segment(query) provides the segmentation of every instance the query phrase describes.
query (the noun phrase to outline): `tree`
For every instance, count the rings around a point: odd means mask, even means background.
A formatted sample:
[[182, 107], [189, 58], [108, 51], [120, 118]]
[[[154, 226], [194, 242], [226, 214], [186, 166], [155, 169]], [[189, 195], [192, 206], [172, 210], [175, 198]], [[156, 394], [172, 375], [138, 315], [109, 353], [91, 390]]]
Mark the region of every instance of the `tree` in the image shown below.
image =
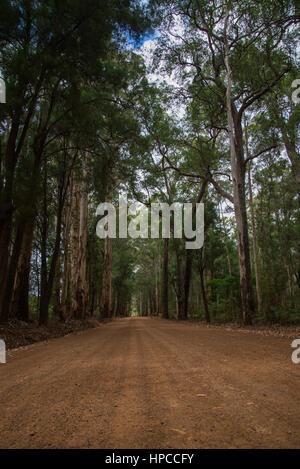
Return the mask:
[[[252, 291], [251, 270], [245, 190], [245, 179], [247, 160], [244, 154], [242, 119], [245, 113], [286, 75], [290, 69], [289, 56], [279, 52], [278, 46], [284, 35], [289, 46], [294, 40], [294, 33], [289, 27], [293, 22], [293, 2], [257, 2], [253, 5], [248, 2], [229, 2], [187, 1], [174, 2], [161, 2], [161, 9], [164, 15], [162, 31], [162, 43], [158, 55], [163, 56], [167, 67], [180, 69], [183, 79], [193, 76], [193, 84], [188, 88], [207, 124], [208, 129], [227, 133], [228, 138], [233, 196], [225, 191], [215, 179], [211, 178], [211, 182], [220, 193], [233, 203], [236, 221], [239, 258], [242, 319], [245, 324], [251, 324], [254, 311]], [[264, 69], [259, 71], [251, 65], [255, 62], [263, 61]], [[251, 156], [252, 160], [271, 148], [259, 148], [257, 153]]]

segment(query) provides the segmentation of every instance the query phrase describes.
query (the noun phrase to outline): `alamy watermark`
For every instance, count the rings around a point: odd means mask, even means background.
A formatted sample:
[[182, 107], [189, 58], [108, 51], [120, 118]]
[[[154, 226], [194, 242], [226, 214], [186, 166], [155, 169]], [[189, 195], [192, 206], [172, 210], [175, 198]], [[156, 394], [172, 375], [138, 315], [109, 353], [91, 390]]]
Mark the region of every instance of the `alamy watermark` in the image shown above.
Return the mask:
[[296, 349], [292, 352], [291, 358], [293, 363], [295, 364], [299, 364], [300, 362], [300, 339], [296, 339], [291, 343], [291, 347]]
[[4, 340], [0, 339], [0, 363], [4, 363], [5, 365], [6, 361], [6, 346]]
[[292, 95], [292, 99], [293, 103], [298, 104], [300, 103], [300, 79], [296, 79], [291, 83], [292, 88], [297, 88], [293, 91]]
[[0, 103], [6, 103], [6, 87], [5, 82], [1, 77], [0, 79]]
[[[125, 238], [130, 237], [134, 239], [139, 238], [160, 238], [160, 220], [161, 224], [162, 238], [170, 238], [171, 234], [171, 219], [173, 219], [173, 232], [174, 238], [186, 238], [185, 249], [199, 249], [203, 246], [204, 238], [204, 203], [198, 203], [194, 205], [191, 203], [174, 203], [171, 205], [164, 203], [152, 203], [150, 209], [138, 202], [134, 202], [128, 206], [127, 195], [119, 195], [118, 220], [118, 238]], [[102, 239], [108, 237], [113, 238], [117, 238], [117, 212], [115, 207], [112, 203], [106, 202], [100, 204], [97, 208], [96, 215], [104, 217], [98, 221], [96, 229], [97, 236]], [[195, 229], [193, 229], [193, 218], [195, 223]]]

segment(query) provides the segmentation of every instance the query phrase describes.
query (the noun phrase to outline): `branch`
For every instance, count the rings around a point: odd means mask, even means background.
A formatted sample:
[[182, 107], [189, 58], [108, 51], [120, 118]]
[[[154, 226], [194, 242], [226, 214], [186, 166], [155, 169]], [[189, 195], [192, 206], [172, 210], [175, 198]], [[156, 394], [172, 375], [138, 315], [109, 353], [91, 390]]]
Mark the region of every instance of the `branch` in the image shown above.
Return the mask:
[[181, 170], [172, 164], [167, 155], [164, 155], [165, 158], [170, 166], [169, 167], [165, 167], [164, 170], [166, 170], [170, 169], [174, 170], [180, 174], [182, 176], [193, 178], [201, 179], [205, 179], [205, 177], [199, 174], [193, 173], [188, 173]]
[[242, 105], [238, 113], [238, 117], [240, 121], [242, 118], [243, 113], [248, 107], [265, 94], [273, 88], [276, 84], [289, 70], [290, 69], [284, 69], [281, 73], [274, 78], [271, 83], [267, 84], [265, 87], [260, 90], [256, 91], [252, 93], [244, 100]]
[[193, 213], [195, 212], [196, 208], [196, 204], [200, 203], [204, 195], [208, 181], [208, 179], [204, 179], [201, 186], [199, 193], [194, 203], [193, 204]]
[[233, 204], [234, 202], [233, 196], [223, 189], [211, 176], [209, 180], [211, 183], [215, 188], [220, 195], [227, 199]]
[[262, 154], [278, 147], [278, 146], [274, 144], [266, 148], [259, 151], [259, 152], [252, 156], [249, 156], [245, 159], [244, 164], [246, 165], [248, 161], [252, 160], [258, 157]]

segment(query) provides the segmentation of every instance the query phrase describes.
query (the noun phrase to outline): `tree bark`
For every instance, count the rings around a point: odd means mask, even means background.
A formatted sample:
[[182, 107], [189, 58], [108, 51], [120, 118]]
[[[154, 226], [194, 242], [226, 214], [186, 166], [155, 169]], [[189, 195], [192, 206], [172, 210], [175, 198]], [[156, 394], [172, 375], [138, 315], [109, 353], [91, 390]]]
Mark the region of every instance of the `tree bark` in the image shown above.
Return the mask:
[[16, 292], [15, 288], [16, 280], [16, 273], [18, 269], [18, 264], [22, 248], [23, 239], [24, 235], [24, 221], [25, 220], [21, 219], [18, 225], [14, 243], [13, 251], [10, 260], [9, 267], [7, 275], [6, 284], [6, 289], [3, 295], [3, 300], [1, 306], [1, 317], [4, 322], [6, 322], [10, 316], [14, 316], [14, 313], [12, 305], [12, 300]]
[[226, 226], [224, 220], [221, 204], [220, 205], [220, 217], [222, 222], [225, 240], [225, 247], [227, 260], [228, 268], [228, 272], [231, 277], [232, 275], [232, 268], [231, 264], [230, 253], [228, 245], [228, 234], [226, 228]]
[[[5, 137], [7, 140], [5, 152], [5, 156], [2, 167], [5, 172], [1, 174], [0, 189], [0, 257], [1, 261], [0, 274], [0, 305], [2, 303], [6, 289], [8, 270], [10, 255], [10, 248], [12, 229], [12, 218], [16, 208], [13, 201], [13, 193], [15, 178], [16, 167], [28, 133], [36, 108], [39, 93], [45, 76], [43, 69], [35, 85], [31, 100], [26, 106], [23, 106], [26, 89], [27, 84], [23, 83], [19, 86], [18, 100], [20, 104], [15, 110], [14, 117], [12, 118], [10, 131]], [[22, 132], [19, 131], [23, 120]], [[25, 113], [22, 117], [23, 109], [26, 109]], [[1, 317], [1, 309], [0, 312], [0, 320], [5, 319]]]
[[64, 232], [63, 249], [64, 247], [63, 262], [64, 268], [63, 268], [62, 291], [62, 296], [61, 300], [62, 308], [62, 315], [64, 319], [69, 312], [68, 303], [69, 280], [70, 262], [69, 249], [70, 237], [71, 221], [72, 201], [73, 179], [71, 175], [70, 181], [70, 185], [68, 197], [68, 203], [65, 212], [64, 228]]
[[206, 292], [204, 282], [204, 277], [203, 258], [203, 248], [201, 248], [200, 253], [199, 267], [200, 283], [201, 296], [204, 308], [206, 322], [209, 323], [211, 322], [210, 315], [208, 307]]
[[29, 298], [30, 282], [31, 260], [33, 238], [35, 222], [35, 217], [31, 217], [25, 221], [21, 252], [18, 263], [17, 272], [16, 271], [15, 292], [12, 308], [12, 314], [21, 320], [28, 321], [30, 312], [29, 309]]
[[192, 269], [192, 263], [193, 259], [191, 250], [186, 250], [186, 261], [185, 265], [184, 286], [184, 317], [186, 318], [188, 317], [188, 313], [189, 297], [190, 285]]
[[80, 218], [80, 185], [78, 181], [73, 176], [73, 185], [71, 211], [71, 222], [70, 245], [70, 285], [71, 313], [73, 317], [78, 318], [77, 313], [78, 315], [77, 293], [77, 283], [79, 267], [79, 240]]
[[227, 30], [229, 15], [229, 9], [227, 9], [224, 30], [225, 54], [225, 63], [227, 75], [227, 85], [226, 100], [229, 140], [230, 140], [231, 171], [232, 173], [234, 210], [236, 219], [238, 243], [238, 250], [240, 273], [241, 314], [242, 322], [246, 325], [252, 324], [252, 316], [254, 312], [253, 296], [251, 274], [250, 254], [249, 245], [245, 190], [245, 164], [243, 152], [243, 137], [240, 117], [237, 112], [231, 98], [232, 78], [232, 74], [229, 61], [229, 47], [227, 37]]
[[[57, 221], [57, 227], [56, 232], [55, 243], [50, 266], [48, 279], [44, 279], [44, 290], [42, 295], [41, 293], [40, 308], [40, 315], [39, 324], [46, 326], [48, 322], [48, 318], [49, 306], [52, 295], [56, 268], [58, 260], [60, 250], [61, 234], [61, 214], [62, 208], [60, 206]], [[46, 276], [48, 274], [45, 272]]]
[[[184, 318], [188, 318], [188, 309], [189, 297], [190, 285], [192, 270], [192, 266], [193, 258], [191, 250], [187, 249], [186, 252], [186, 259], [184, 279]], [[193, 217], [195, 216], [197, 204], [199, 204], [204, 196], [208, 181], [206, 179], [202, 182], [199, 193], [196, 199], [193, 204], [193, 210], [192, 208]]]
[[106, 237], [104, 241], [104, 261], [103, 263], [104, 267], [102, 281], [102, 287], [100, 305], [100, 311], [101, 317], [106, 318], [110, 318], [112, 313], [112, 247], [111, 238]]
[[162, 314], [163, 318], [167, 319], [169, 318], [168, 307], [168, 252], [169, 240], [170, 239], [166, 238], [163, 241], [164, 245], [163, 266], [162, 298]]
[[179, 247], [176, 248], [177, 268], [177, 289], [178, 311], [178, 319], [181, 320], [185, 320], [186, 318], [184, 306], [184, 300], [185, 302], [184, 293], [184, 279], [182, 261], [182, 256], [180, 252], [179, 251]]
[[[257, 243], [256, 234], [255, 219], [253, 203], [253, 199], [251, 179], [251, 163], [249, 160], [248, 165], [248, 177], [249, 197], [249, 201], [251, 221], [252, 234], [253, 244], [253, 250], [254, 264], [256, 283], [257, 302], [258, 306], [258, 312], [261, 316], [262, 312], [262, 300], [260, 282], [259, 278], [258, 255]], [[245, 138], [246, 158], [248, 158], [248, 146], [247, 127], [245, 121]]]
[[78, 246], [79, 251], [78, 260], [78, 273], [76, 293], [76, 300], [78, 311], [76, 316], [84, 319], [87, 313], [88, 299], [87, 265], [87, 247], [88, 225], [88, 197], [87, 174], [87, 160], [86, 155], [84, 155], [83, 162], [83, 171], [82, 175], [83, 177], [81, 186], [80, 203], [79, 241]]
[[57, 213], [56, 228], [54, 248], [50, 264], [49, 273], [47, 275], [47, 261], [46, 250], [47, 244], [48, 224], [47, 201], [47, 168], [45, 169], [44, 186], [44, 216], [42, 234], [42, 274], [40, 308], [39, 324], [41, 325], [47, 326], [50, 301], [53, 293], [53, 288], [56, 270], [60, 251], [61, 243], [62, 215], [67, 187], [65, 187], [66, 181], [65, 179], [66, 173], [62, 176], [62, 180], [58, 183], [58, 196]]
[[61, 266], [60, 264], [61, 252], [59, 249], [59, 253], [57, 257], [57, 261], [55, 271], [54, 285], [53, 302], [53, 312], [56, 317], [58, 317], [61, 322], [63, 322], [64, 318], [62, 310], [61, 296], [60, 291], [61, 293]]

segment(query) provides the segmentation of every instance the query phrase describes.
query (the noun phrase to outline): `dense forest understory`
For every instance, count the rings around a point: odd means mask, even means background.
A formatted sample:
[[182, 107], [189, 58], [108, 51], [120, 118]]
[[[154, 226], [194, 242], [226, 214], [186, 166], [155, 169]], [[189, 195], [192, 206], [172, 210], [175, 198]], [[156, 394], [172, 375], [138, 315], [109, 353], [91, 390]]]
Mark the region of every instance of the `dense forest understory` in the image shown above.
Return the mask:
[[[299, 43], [299, 6], [297, 1], [266, 0], [262, 1], [152, 0], [145, 2], [126, 0], [94, 0], [61, 2], [25, 0], [0, 0], [0, 75], [5, 97], [0, 104], [0, 321], [3, 325], [15, 321], [36, 322], [45, 327], [52, 321], [104, 319], [133, 316], [154, 316], [170, 319], [237, 323], [247, 325], [258, 323], [300, 325], [300, 158], [299, 135], [300, 98]], [[180, 206], [188, 202], [193, 208], [194, 223], [196, 204], [204, 203], [204, 245], [198, 249], [186, 249], [186, 234], [177, 235], [172, 211], [169, 236], [154, 238], [141, 230], [142, 207], [150, 209], [153, 203]], [[102, 203], [114, 204], [119, 215], [119, 196], [127, 197], [128, 204], [136, 204], [136, 212], [127, 213], [126, 222], [135, 228], [136, 237], [98, 238], [96, 230], [101, 217], [97, 208]]]

